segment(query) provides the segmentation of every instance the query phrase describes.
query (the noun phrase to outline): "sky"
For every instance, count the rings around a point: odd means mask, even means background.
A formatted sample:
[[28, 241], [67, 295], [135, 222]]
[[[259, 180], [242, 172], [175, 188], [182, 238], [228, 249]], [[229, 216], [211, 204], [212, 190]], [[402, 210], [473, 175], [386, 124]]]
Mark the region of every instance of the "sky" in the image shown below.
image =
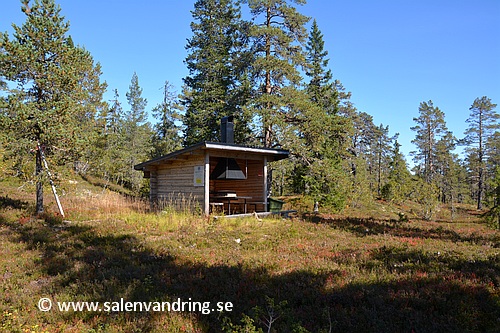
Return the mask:
[[[310, 17], [316, 21], [323, 35], [333, 77], [341, 81], [347, 91], [352, 93], [351, 101], [358, 110], [372, 115], [375, 125], [388, 125], [391, 135], [398, 133], [402, 151], [410, 163], [409, 152], [416, 149], [411, 142], [416, 134], [409, 128], [415, 125], [413, 118], [418, 116], [419, 103], [430, 100], [445, 113], [445, 122], [457, 138], [463, 137], [472, 104], [477, 97], [488, 96], [495, 104], [500, 104], [500, 0], [309, 0], [305, 5], [297, 6], [299, 12]], [[167, 79], [177, 92], [181, 91], [184, 77], [188, 74], [184, 61], [187, 55], [185, 44], [192, 35], [190, 24], [195, 0], [56, 0], [70, 24], [70, 33], [75, 43], [86, 48], [102, 66], [102, 80], [108, 83], [105, 100], [112, 100], [114, 88], [118, 90], [123, 108], [128, 107], [125, 95], [128, 90], [133, 73], [137, 73], [144, 97], [148, 100], [148, 112], [161, 102], [163, 84]], [[19, 0], [0, 0], [0, 31], [12, 33], [11, 23], [21, 26], [25, 19]]]

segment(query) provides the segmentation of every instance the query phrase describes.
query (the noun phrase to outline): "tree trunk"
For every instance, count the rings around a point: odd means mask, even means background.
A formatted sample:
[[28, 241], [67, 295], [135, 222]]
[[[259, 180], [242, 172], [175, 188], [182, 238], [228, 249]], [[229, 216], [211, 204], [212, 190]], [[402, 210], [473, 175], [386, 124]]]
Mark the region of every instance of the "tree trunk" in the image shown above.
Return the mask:
[[[267, 108], [265, 118], [263, 119], [264, 131], [264, 147], [272, 147], [272, 137], [271, 139], [272, 131], [272, 124], [269, 120], [273, 118], [269, 115], [272, 106], [270, 102], [267, 102]], [[265, 94], [269, 95], [273, 94], [272, 93], [271, 71], [267, 68], [265, 78]], [[266, 61], [269, 62], [271, 58], [271, 37], [269, 36], [269, 32], [267, 32], [265, 38], [265, 43]], [[266, 27], [269, 28], [271, 27], [271, 22], [272, 18], [271, 7], [266, 8]]]
[[483, 187], [484, 187], [483, 180], [483, 169], [481, 166], [479, 169], [478, 192], [477, 195], [477, 208], [478, 210], [482, 210], [482, 205]]
[[40, 214], [44, 212], [43, 195], [43, 185], [41, 177], [42, 177], [42, 170], [43, 172], [42, 161], [41, 152], [38, 148], [36, 151], [36, 167], [35, 171], [36, 181], [36, 214]]
[[478, 159], [479, 163], [478, 182], [477, 207], [478, 210], [482, 210], [482, 206], [483, 186], [484, 188], [483, 179], [483, 156], [484, 158], [483, 149], [483, 122], [482, 111], [479, 115], [479, 129], [478, 134], [479, 142]]

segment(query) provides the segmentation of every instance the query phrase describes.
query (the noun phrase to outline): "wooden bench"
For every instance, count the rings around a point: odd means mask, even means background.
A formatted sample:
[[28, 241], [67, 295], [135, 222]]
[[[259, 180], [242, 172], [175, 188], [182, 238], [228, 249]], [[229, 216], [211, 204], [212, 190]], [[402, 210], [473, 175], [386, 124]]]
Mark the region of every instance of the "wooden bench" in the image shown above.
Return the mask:
[[221, 202], [211, 202], [209, 203], [211, 210], [211, 212], [218, 212], [219, 210], [223, 211], [223, 203]]
[[265, 208], [266, 202], [261, 202], [255, 201], [253, 202], [247, 202], [247, 204], [249, 207], [249, 211], [252, 212], [252, 205], [253, 207], [253, 211], [257, 211], [257, 205], [263, 205]]

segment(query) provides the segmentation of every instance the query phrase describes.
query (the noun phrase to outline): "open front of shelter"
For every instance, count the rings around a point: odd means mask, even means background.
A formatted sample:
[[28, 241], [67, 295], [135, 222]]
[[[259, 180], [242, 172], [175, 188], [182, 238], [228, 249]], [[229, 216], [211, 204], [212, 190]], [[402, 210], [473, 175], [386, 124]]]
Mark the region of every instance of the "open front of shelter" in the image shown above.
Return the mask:
[[286, 158], [290, 155], [287, 150], [244, 146], [232, 143], [232, 122], [227, 132], [223, 122], [221, 129], [223, 142], [203, 142], [152, 160], [136, 165], [134, 169], [144, 171], [144, 177], [150, 179], [150, 201], [153, 206], [160, 207], [172, 204], [180, 208], [184, 205], [200, 207], [206, 216], [215, 211], [228, 215], [258, 212], [266, 212], [268, 208], [268, 163]]

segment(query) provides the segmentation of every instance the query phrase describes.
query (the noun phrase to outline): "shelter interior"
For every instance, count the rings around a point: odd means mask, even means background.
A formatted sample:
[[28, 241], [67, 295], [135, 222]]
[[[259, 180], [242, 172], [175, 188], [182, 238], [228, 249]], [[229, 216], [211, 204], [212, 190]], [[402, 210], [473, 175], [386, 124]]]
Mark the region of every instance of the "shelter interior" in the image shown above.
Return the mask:
[[[265, 190], [263, 187], [264, 165], [262, 160], [242, 159], [234, 159], [245, 176], [245, 179], [213, 179], [216, 177], [211, 177], [209, 185], [210, 201], [211, 210], [221, 210], [225, 213], [230, 214], [257, 212], [266, 210], [266, 199]], [[217, 165], [226, 158], [212, 157], [210, 160], [210, 175], [213, 175]]]

